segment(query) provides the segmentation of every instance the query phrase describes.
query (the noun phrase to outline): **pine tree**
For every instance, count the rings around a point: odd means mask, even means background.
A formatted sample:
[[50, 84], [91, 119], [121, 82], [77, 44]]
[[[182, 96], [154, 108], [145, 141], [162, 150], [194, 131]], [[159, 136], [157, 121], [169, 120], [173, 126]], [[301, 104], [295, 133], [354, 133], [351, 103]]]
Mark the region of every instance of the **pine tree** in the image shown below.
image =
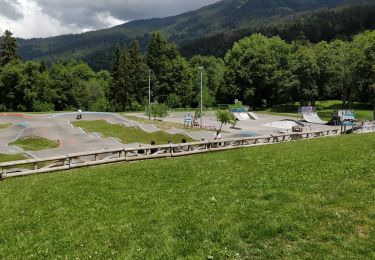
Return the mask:
[[144, 61], [144, 57], [142, 56], [138, 42], [134, 39], [131, 43], [129, 50], [129, 68], [130, 78], [129, 76], [131, 91], [131, 97], [132, 101], [136, 101], [140, 105], [143, 101], [143, 99], [146, 94], [147, 83], [146, 76], [145, 72], [147, 71], [147, 67]]
[[0, 65], [3, 66], [10, 62], [11, 61], [15, 60], [20, 59], [20, 57], [17, 53], [17, 50], [18, 46], [15, 38], [12, 36], [13, 34], [11, 31], [7, 30], [3, 33], [2, 42], [0, 46]]
[[39, 70], [40, 73], [42, 73], [48, 70], [48, 67], [46, 62], [43, 58], [40, 63]]
[[156, 77], [158, 77], [161, 73], [163, 65], [167, 57], [168, 47], [167, 41], [163, 38], [160, 32], [154, 32], [151, 36], [150, 42], [147, 51], [147, 64], [149, 67], [153, 72]]
[[120, 82], [119, 76], [120, 72], [119, 70], [120, 66], [121, 48], [119, 44], [116, 44], [114, 50], [110, 73], [112, 78], [111, 84], [109, 90], [109, 98], [111, 102], [112, 109], [116, 111], [119, 110], [118, 104], [116, 96], [119, 88]]
[[119, 66], [118, 85], [115, 94], [115, 99], [118, 106], [118, 109], [122, 111], [126, 111], [130, 109], [131, 99], [131, 95], [130, 91], [131, 91], [130, 81], [129, 76], [130, 78], [130, 72], [129, 74], [130, 69], [129, 50], [126, 48], [121, 51]]
[[119, 71], [120, 60], [121, 52], [121, 48], [119, 44], [118, 43], [115, 45], [114, 52], [111, 67], [111, 75], [114, 81], [118, 79]]

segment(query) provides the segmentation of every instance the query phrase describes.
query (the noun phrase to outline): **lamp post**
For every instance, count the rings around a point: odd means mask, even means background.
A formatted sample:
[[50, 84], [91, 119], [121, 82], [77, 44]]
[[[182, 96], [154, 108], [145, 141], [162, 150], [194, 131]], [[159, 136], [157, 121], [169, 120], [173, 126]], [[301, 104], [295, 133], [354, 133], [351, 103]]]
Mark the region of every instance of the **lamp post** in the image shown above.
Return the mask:
[[199, 68], [199, 69], [201, 73], [201, 87], [200, 85], [201, 89], [200, 88], [201, 92], [200, 99], [201, 97], [200, 104], [200, 126], [202, 129], [203, 125], [203, 75], [204, 67], [202, 66], [200, 67]]
[[148, 97], [149, 95], [148, 99], [149, 97], [148, 104], [148, 112], [149, 120], [151, 120], [151, 69], [148, 69], [148, 84], [149, 82], [148, 89], [149, 94]]

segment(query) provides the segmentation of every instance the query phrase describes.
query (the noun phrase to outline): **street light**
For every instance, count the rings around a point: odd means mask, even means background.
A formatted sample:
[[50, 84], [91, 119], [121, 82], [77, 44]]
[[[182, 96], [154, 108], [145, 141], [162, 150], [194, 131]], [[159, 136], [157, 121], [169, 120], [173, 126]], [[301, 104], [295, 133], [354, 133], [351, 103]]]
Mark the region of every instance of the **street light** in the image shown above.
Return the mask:
[[150, 69], [148, 69], [148, 80], [149, 84], [148, 88], [149, 94], [148, 110], [149, 120], [151, 120], [151, 74], [152, 70]]
[[201, 99], [200, 104], [201, 104], [200, 109], [200, 115], [201, 113], [200, 122], [200, 126], [202, 129], [203, 125], [203, 75], [204, 67], [202, 66], [200, 67], [199, 68], [199, 69], [201, 73], [201, 96], [200, 94]]

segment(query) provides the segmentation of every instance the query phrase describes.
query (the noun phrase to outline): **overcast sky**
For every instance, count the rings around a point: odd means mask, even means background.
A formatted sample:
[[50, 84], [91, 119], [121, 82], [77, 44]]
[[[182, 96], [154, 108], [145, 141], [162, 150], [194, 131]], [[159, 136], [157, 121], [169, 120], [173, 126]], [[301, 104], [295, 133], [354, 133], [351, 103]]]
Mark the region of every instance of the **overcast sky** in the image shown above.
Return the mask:
[[21, 37], [25, 38], [54, 36], [69, 33], [77, 33], [92, 30], [106, 28], [132, 20], [139, 19], [157, 17], [163, 17], [178, 14], [189, 10], [193, 10], [198, 8], [219, 1], [217, 0], [0, 0], [0, 33], [2, 33], [7, 29], [11, 30], [16, 37]]

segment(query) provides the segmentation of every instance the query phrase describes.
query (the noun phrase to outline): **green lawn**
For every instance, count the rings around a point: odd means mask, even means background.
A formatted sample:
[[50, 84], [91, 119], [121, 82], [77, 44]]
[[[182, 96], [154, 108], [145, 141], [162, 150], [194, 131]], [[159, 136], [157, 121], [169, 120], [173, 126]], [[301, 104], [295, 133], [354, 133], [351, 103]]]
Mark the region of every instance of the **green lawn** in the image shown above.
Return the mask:
[[107, 122], [102, 120], [96, 121], [78, 121], [72, 122], [74, 126], [83, 128], [87, 132], [97, 132], [101, 134], [105, 137], [115, 137], [120, 139], [124, 143], [135, 143], [133, 142], [148, 144], [153, 140], [158, 144], [167, 144], [170, 139], [174, 143], [181, 143], [182, 139], [186, 139], [188, 142], [193, 140], [185, 135], [181, 134], [171, 135], [167, 133], [162, 131], [153, 133], [148, 133], [137, 127], [127, 127], [120, 125], [115, 124], [111, 124]]
[[24, 155], [20, 154], [6, 155], [8, 154], [0, 154], [0, 163], [5, 162], [21, 160], [26, 159], [26, 157]]
[[3, 129], [7, 128], [12, 125], [10, 124], [0, 124], [0, 130]]
[[[287, 104], [275, 106], [272, 108], [257, 112], [274, 115], [286, 116], [294, 118], [298, 118], [298, 113], [299, 103], [294, 103], [292, 104]], [[316, 102], [316, 106], [318, 111], [319, 116], [324, 120], [330, 120], [333, 112], [337, 110], [341, 109], [341, 101], [337, 100], [330, 100], [328, 101], [322, 101]], [[354, 111], [357, 119], [362, 120], [373, 120], [373, 111], [372, 107], [364, 105], [357, 103], [355, 103], [351, 106]]]
[[10, 144], [10, 145], [14, 145], [23, 149], [27, 151], [37, 151], [41, 150], [57, 148], [59, 146], [59, 142], [50, 140], [40, 137], [32, 136], [28, 136], [30, 137], [25, 137], [21, 139], [19, 139], [11, 143]]
[[133, 259], [206, 259], [209, 255], [217, 259], [286, 259], [375, 259], [375, 134], [361, 134], [280, 144], [172, 159], [167, 159], [119, 164], [74, 170], [67, 172], [10, 179], [1, 182], [0, 233], [0, 258], [17, 259], [29, 258], [40, 259], [60, 258]]

